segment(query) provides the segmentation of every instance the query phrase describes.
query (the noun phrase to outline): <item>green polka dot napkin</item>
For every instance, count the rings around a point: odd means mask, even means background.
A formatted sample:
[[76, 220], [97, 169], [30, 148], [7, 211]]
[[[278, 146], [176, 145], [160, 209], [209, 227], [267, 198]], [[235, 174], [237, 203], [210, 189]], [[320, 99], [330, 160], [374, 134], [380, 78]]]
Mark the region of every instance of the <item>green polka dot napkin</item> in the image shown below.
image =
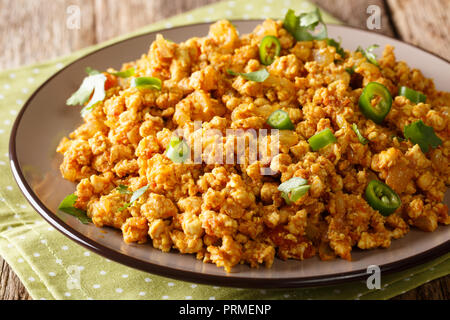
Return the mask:
[[[49, 62], [0, 73], [0, 253], [17, 274], [34, 299], [386, 299], [411, 289], [433, 279], [449, 274], [450, 266], [450, 254], [403, 272], [382, 277], [382, 288], [378, 290], [369, 290], [364, 282], [356, 282], [326, 287], [283, 290], [258, 290], [236, 289], [203, 285], [174, 280], [138, 271], [108, 260], [89, 251], [66, 238], [43, 220], [29, 205], [19, 190], [10, 172], [7, 149], [8, 145], [10, 128], [20, 108], [36, 88], [45, 80], [68, 63], [85, 54], [100, 47], [131, 36], [127, 35], [117, 39], [79, 51], [69, 56]], [[271, 17], [283, 17], [288, 7], [300, 11], [310, 11], [314, 8], [310, 3], [300, 0], [248, 0], [222, 2], [195, 10], [152, 25], [140, 30], [132, 35], [174, 26], [199, 22], [211, 21], [222, 18], [245, 19]], [[325, 13], [324, 18], [326, 22], [339, 22]]]

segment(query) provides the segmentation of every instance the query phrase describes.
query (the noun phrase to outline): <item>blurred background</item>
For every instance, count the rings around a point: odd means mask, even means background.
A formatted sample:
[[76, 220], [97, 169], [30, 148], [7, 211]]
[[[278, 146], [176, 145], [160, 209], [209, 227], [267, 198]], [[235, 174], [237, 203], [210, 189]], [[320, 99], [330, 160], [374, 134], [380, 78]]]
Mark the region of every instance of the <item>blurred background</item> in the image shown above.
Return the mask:
[[[0, 0], [0, 70], [10, 69], [58, 57], [136, 30], [151, 23], [221, 0], [50, 0]], [[436, 54], [450, 61], [450, 0], [309, 0], [347, 25], [380, 33], [411, 43]], [[450, 299], [450, 275], [430, 282], [420, 287], [400, 295], [395, 299]], [[0, 299], [31, 299], [26, 290], [4, 260], [0, 256]], [[266, 0], [288, 8], [295, 0]], [[236, 6], [245, 6], [246, 0], [234, 0]]]
[[[0, 47], [2, 51], [0, 62], [0, 70], [11, 68], [64, 55], [79, 49], [135, 30], [146, 25], [195, 8], [217, 2], [218, 0], [70, 0], [0, 0]], [[431, 51], [450, 60], [450, 0], [310, 0], [350, 26], [366, 29], [376, 20], [369, 21], [371, 14], [380, 14], [379, 25], [373, 31], [396, 37]], [[288, 7], [294, 0], [275, 0], [282, 6]], [[246, 0], [236, 0], [236, 5], [245, 5]]]

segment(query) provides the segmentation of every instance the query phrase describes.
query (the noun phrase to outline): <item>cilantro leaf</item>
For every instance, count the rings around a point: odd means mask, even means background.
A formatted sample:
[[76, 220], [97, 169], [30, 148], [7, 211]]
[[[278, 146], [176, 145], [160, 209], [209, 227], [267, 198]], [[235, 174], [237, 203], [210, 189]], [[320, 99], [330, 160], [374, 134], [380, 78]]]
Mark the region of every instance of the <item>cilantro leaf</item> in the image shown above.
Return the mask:
[[71, 106], [82, 105], [89, 101], [89, 103], [83, 108], [81, 112], [83, 117], [92, 110], [96, 104], [104, 100], [106, 96], [105, 88], [105, 84], [107, 80], [106, 76], [100, 73], [86, 77], [83, 81], [79, 89], [68, 99], [66, 103]]
[[379, 67], [379, 64], [377, 60], [376, 61], [377, 57], [373, 51], [374, 49], [379, 47], [379, 45], [375, 44], [370, 46], [366, 49], [364, 49], [360, 46], [358, 47], [356, 51], [359, 52], [361, 52], [363, 55], [367, 60], [369, 62]]
[[436, 148], [444, 142], [436, 135], [436, 134], [432, 126], [428, 126], [421, 120], [417, 121], [412, 123], [404, 127], [404, 134], [405, 138], [409, 139], [413, 144], [418, 144], [421, 149], [423, 153], [427, 153], [431, 145], [432, 148]]
[[227, 73], [233, 76], [240, 76], [247, 80], [248, 80], [256, 82], [263, 82], [268, 78], [270, 74], [267, 70], [263, 68], [257, 71], [248, 73], [238, 73], [231, 70], [227, 70]]
[[341, 43], [331, 38], [328, 38], [326, 39], [327, 45], [332, 46], [336, 48], [336, 53], [337, 53], [343, 58], [347, 57], [346, 56], [344, 49], [341, 47]]
[[100, 74], [101, 72], [90, 67], [87, 67], [85, 70], [86, 73], [90, 76]]
[[78, 220], [84, 224], [88, 224], [92, 220], [87, 216], [86, 212], [78, 208], [74, 207], [74, 205], [76, 202], [78, 198], [75, 194], [70, 194], [72, 195], [67, 196], [61, 203], [58, 208], [59, 210], [75, 217], [79, 219]]
[[132, 192], [128, 190], [128, 186], [124, 185], [119, 185], [116, 189], [118, 190], [120, 194], [132, 194]]
[[[298, 41], [322, 40], [328, 38], [328, 33], [326, 25], [323, 20], [319, 9], [317, 7], [316, 10], [308, 13], [302, 13], [298, 16], [296, 16], [294, 11], [290, 8], [287, 13], [284, 20], [283, 27]], [[320, 24], [322, 27], [319, 31], [315, 30]]]
[[[127, 78], [133, 76], [135, 73], [135, 68], [132, 67], [124, 71], [114, 72], [106, 72], [106, 73], [122, 78]], [[89, 76], [96, 75], [100, 74], [101, 72], [97, 70], [90, 67], [87, 67], [85, 70], [86, 72]]]
[[133, 193], [129, 203], [125, 204], [125, 206], [121, 207], [119, 210], [119, 211], [123, 211], [129, 207], [137, 200], [148, 190], [149, 186], [148, 185], [142, 188], [141, 188]]
[[349, 73], [351, 75], [355, 73], [356, 66], [352, 66], [351, 68], [345, 68], [345, 71]]

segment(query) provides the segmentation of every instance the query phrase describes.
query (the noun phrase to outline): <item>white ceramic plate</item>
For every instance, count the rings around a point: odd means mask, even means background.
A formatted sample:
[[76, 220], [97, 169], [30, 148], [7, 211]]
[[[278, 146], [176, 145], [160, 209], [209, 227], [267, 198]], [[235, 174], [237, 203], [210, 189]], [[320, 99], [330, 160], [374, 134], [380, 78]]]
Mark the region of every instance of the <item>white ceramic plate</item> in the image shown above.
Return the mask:
[[[114, 44], [83, 57], [63, 69], [42, 85], [27, 102], [19, 114], [14, 126], [10, 142], [10, 154], [12, 171], [20, 188], [33, 207], [52, 225], [68, 237], [91, 250], [108, 258], [138, 269], [182, 280], [226, 286], [249, 287], [295, 287], [328, 284], [365, 278], [368, 265], [378, 265], [384, 273], [401, 270], [423, 262], [450, 251], [450, 228], [441, 226], [433, 234], [413, 230], [403, 238], [393, 241], [390, 248], [365, 251], [355, 249], [352, 253], [353, 261], [349, 262], [340, 259], [324, 262], [315, 257], [304, 261], [283, 261], [276, 259], [272, 268], [252, 269], [246, 265], [238, 265], [230, 275], [211, 264], [204, 264], [193, 256], [176, 253], [163, 253], [149, 245], [128, 245], [123, 242], [120, 231], [107, 228], [99, 229], [92, 224], [84, 225], [74, 218], [57, 210], [58, 205], [66, 195], [74, 192], [75, 185], [62, 178], [58, 168], [63, 158], [54, 151], [61, 138], [75, 129], [82, 121], [79, 108], [66, 107], [65, 101], [77, 88], [85, 76], [84, 70], [88, 66], [101, 70], [111, 67], [120, 68], [123, 62], [135, 60], [148, 50], [149, 45], [155, 38], [157, 31]], [[341, 38], [345, 48], [354, 50], [360, 45], [365, 48], [374, 43], [381, 45], [378, 54], [386, 44], [394, 45], [397, 58], [405, 61], [412, 67], [420, 69], [428, 77], [434, 78], [437, 89], [450, 91], [450, 64], [443, 59], [400, 41], [377, 34], [342, 26], [329, 25], [330, 38]], [[179, 42], [195, 36], [205, 36], [208, 32], [209, 24], [199, 24], [160, 31], [166, 38]], [[241, 33], [251, 32], [260, 21], [234, 21]], [[449, 204], [448, 191], [445, 203]]]

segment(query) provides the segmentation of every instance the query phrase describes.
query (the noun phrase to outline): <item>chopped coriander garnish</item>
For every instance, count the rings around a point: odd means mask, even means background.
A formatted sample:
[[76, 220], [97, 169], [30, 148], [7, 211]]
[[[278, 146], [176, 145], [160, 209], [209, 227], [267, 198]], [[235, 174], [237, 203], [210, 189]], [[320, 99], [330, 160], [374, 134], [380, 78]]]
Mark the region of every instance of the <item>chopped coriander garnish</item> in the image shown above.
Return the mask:
[[[326, 25], [323, 20], [319, 9], [308, 13], [302, 13], [298, 16], [296, 16], [294, 11], [290, 8], [286, 14], [283, 25], [283, 27], [298, 41], [322, 40], [327, 38], [328, 34]], [[314, 32], [319, 25], [323, 26], [319, 31]]]
[[83, 81], [80, 87], [67, 101], [67, 105], [74, 106], [79, 105], [83, 105], [89, 101], [89, 103], [83, 108], [81, 112], [83, 117], [87, 114], [92, 111], [95, 106], [98, 103], [104, 100], [106, 96], [105, 85], [107, 78], [104, 74], [99, 73], [86, 77]]
[[263, 82], [268, 78], [270, 74], [267, 70], [263, 68], [257, 71], [248, 73], [238, 73], [231, 70], [227, 70], [227, 73], [233, 76], [240, 76], [247, 80], [248, 80], [256, 82]]
[[61, 203], [58, 208], [59, 210], [64, 212], [75, 217], [81, 222], [84, 224], [88, 224], [92, 220], [87, 216], [86, 212], [78, 208], [74, 207], [74, 205], [76, 202], [78, 198], [75, 194], [70, 194], [72, 195], [67, 196]]
[[100, 74], [101, 72], [90, 67], [87, 67], [85, 70], [86, 73], [90, 76]]
[[404, 134], [405, 138], [409, 139], [413, 144], [418, 144], [421, 149], [423, 153], [427, 153], [431, 145], [432, 148], [436, 148], [444, 142], [436, 135], [436, 134], [432, 126], [427, 126], [422, 120], [418, 120], [404, 127]]
[[139, 189], [133, 193], [129, 203], [125, 204], [125, 206], [121, 207], [119, 210], [120, 212], [123, 211], [129, 207], [137, 200], [148, 190], [149, 186], [148, 185], [144, 187]]
[[151, 89], [156, 90], [161, 90], [162, 86], [162, 82], [160, 79], [153, 77], [139, 77], [137, 78], [133, 78], [131, 82], [131, 87], [135, 87], [139, 89], [140, 90], [147, 90]]
[[131, 193], [133, 192], [129, 191], [128, 186], [124, 185], [119, 185], [116, 189], [118, 190], [120, 194], [133, 194]]
[[377, 58], [374, 52], [373, 51], [374, 49], [379, 47], [379, 45], [375, 44], [370, 46], [366, 49], [363, 49], [363, 48], [359, 46], [356, 51], [359, 52], [361, 52], [363, 55], [367, 60], [369, 62], [379, 67], [379, 64], [377, 60], [376, 60]]
[[[134, 75], [135, 73], [135, 68], [132, 67], [124, 71], [116, 72], [106, 72], [106, 73], [122, 78], [128, 78]], [[85, 70], [88, 75], [90, 76], [100, 74], [101, 72], [97, 70], [90, 67], [87, 67]]]
[[365, 145], [369, 142], [361, 133], [356, 123], [355, 122], [352, 126], [353, 131], [354, 131], [358, 138], [361, 144]]
[[351, 68], [345, 68], [346, 73], [347, 72], [351, 75], [353, 75], [355, 72], [356, 66], [352, 66]]
[[336, 53], [337, 53], [343, 58], [345, 58], [346, 55], [344, 50], [341, 46], [341, 43], [331, 38], [328, 38], [326, 39], [327, 45], [332, 46], [336, 48]]
[[400, 137], [396, 135], [391, 135], [391, 139], [394, 140], [392, 139], [396, 139], [400, 142], [408, 141], [407, 140], [407, 139]]

